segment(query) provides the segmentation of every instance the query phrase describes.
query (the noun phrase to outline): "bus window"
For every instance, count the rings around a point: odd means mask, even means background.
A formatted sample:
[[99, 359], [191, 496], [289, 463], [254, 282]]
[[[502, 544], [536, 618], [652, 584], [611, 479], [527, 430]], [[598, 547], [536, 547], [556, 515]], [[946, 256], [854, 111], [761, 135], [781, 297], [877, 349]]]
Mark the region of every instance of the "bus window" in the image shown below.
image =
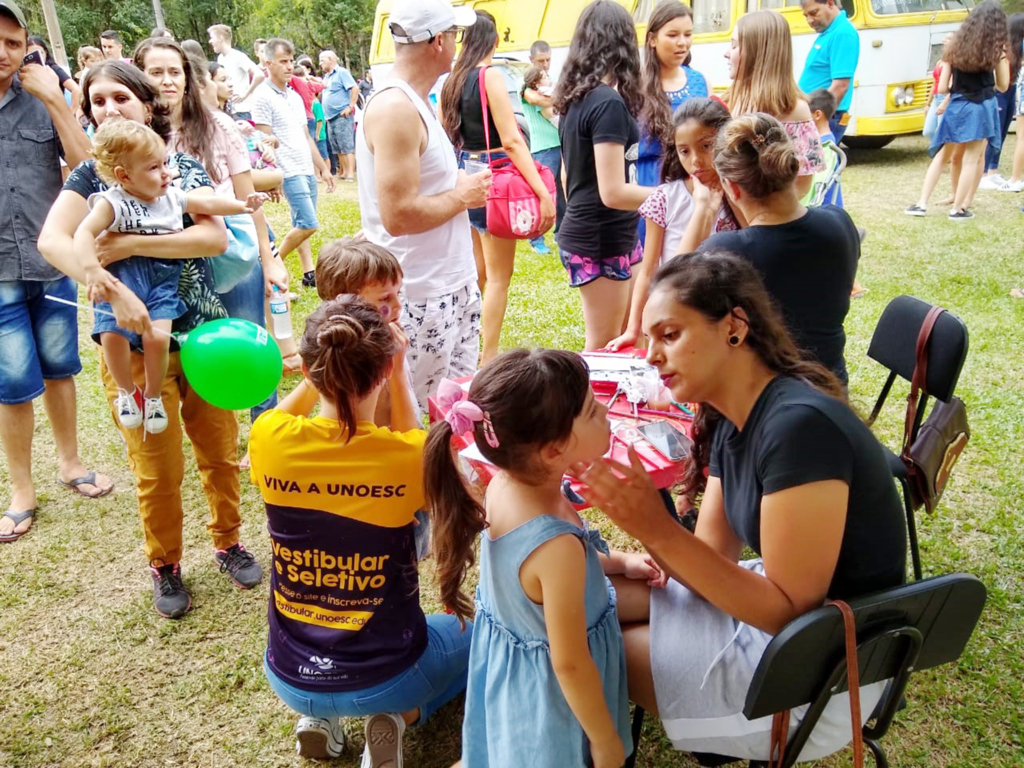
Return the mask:
[[[560, 43], [568, 44], [571, 40], [579, 17], [583, 10], [593, 0], [548, 0], [547, 9], [544, 13], [537, 39], [543, 39], [553, 46]], [[627, 8], [632, 7], [632, 3], [627, 0], [616, 0]]]
[[[780, 9], [786, 7], [801, 7], [801, 0], [760, 0], [759, 5], [760, 9]], [[840, 5], [847, 13], [847, 17], [854, 17], [855, 9], [855, 0], [841, 0]]]
[[870, 0], [872, 11], [877, 15], [887, 15], [954, 10], [969, 10], [975, 6], [975, 0]]
[[732, 0], [694, 0], [692, 6], [694, 17], [694, 34], [727, 32], [732, 26]]

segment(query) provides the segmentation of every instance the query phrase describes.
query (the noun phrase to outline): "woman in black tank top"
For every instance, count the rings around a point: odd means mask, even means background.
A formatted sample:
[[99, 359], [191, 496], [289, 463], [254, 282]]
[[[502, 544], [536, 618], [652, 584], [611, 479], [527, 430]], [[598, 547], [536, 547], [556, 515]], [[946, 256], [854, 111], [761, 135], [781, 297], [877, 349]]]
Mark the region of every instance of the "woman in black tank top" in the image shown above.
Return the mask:
[[[459, 153], [461, 166], [468, 173], [483, 169], [489, 161], [509, 158], [540, 200], [541, 230], [546, 232], [554, 223], [556, 212], [555, 201], [544, 186], [529, 147], [518, 127], [504, 76], [497, 67], [486, 69], [485, 86], [488, 104], [486, 130], [479, 81], [481, 67], [489, 67], [498, 44], [498, 35], [493, 16], [478, 10], [476, 23], [467, 28], [461, 53], [441, 92], [440, 107], [441, 122]], [[478, 208], [469, 211], [481, 291], [486, 287], [483, 299], [481, 366], [496, 356], [514, 264], [516, 240], [496, 238], [487, 232], [486, 209]]]
[[[935, 159], [932, 168], [948, 159], [963, 165], [954, 193], [953, 206], [949, 213], [949, 220], [968, 220], [975, 216], [968, 209], [981, 178], [986, 144], [998, 146], [1002, 139], [995, 91], [1005, 92], [1010, 85], [1007, 21], [1006, 15], [996, 0], [985, 0], [975, 8], [947, 44], [942, 57], [949, 66], [943, 68], [938, 87], [940, 93], [950, 93], [950, 97], [937, 109], [942, 118], [933, 137], [929, 152]], [[906, 214], [924, 216], [932, 178], [937, 179], [937, 173], [929, 172], [919, 203], [906, 209]]]

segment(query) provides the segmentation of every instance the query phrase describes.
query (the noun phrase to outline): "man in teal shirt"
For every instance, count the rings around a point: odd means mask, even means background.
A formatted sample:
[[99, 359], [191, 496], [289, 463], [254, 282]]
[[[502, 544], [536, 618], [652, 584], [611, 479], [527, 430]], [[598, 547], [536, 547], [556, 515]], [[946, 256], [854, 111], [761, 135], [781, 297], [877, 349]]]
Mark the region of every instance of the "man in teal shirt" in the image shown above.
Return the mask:
[[799, 87], [805, 94], [820, 89], [827, 89], [835, 96], [838, 107], [829, 124], [837, 142], [841, 140], [849, 120], [848, 113], [852, 101], [854, 77], [859, 57], [859, 35], [846, 14], [833, 0], [801, 0], [802, 11], [808, 23], [818, 34], [806, 59], [804, 69], [799, 81]]

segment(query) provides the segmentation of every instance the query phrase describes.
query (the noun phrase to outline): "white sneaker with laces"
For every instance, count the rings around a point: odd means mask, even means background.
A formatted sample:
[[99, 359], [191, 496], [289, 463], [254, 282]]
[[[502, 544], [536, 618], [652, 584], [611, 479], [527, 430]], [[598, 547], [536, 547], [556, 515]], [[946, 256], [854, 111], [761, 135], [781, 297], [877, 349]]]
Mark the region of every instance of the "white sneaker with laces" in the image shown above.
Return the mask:
[[1004, 184], [999, 187], [999, 191], [1005, 192], [1018, 193], [1024, 190], [1024, 180], [1012, 181], [1014, 180], [1007, 180]]
[[365, 727], [366, 744], [360, 764], [361, 768], [403, 768], [402, 739], [406, 725], [400, 714], [384, 713], [368, 717]]
[[143, 423], [143, 414], [141, 393], [136, 386], [134, 391], [130, 393], [125, 390], [119, 388], [115, 403], [115, 408], [120, 424], [127, 429], [136, 429]]
[[983, 176], [979, 183], [978, 190], [999, 190], [1007, 181], [999, 174], [994, 174]]
[[296, 751], [298, 755], [306, 758], [317, 759], [335, 758], [341, 755], [345, 745], [345, 736], [340, 717], [332, 719], [310, 717], [301, 717], [296, 728]]
[[145, 431], [150, 434], [158, 434], [163, 432], [168, 426], [168, 419], [160, 396], [153, 398], [145, 398], [144, 403], [144, 419]]

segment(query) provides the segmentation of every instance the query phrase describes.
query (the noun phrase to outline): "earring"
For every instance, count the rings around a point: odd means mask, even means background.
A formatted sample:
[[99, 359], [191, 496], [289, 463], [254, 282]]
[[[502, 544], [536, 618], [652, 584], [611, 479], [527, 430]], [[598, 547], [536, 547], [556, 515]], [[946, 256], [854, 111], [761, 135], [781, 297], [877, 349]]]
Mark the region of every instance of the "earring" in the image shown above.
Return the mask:
[[729, 339], [729, 344], [734, 347], [739, 346], [741, 340], [738, 335], [732, 335]]

